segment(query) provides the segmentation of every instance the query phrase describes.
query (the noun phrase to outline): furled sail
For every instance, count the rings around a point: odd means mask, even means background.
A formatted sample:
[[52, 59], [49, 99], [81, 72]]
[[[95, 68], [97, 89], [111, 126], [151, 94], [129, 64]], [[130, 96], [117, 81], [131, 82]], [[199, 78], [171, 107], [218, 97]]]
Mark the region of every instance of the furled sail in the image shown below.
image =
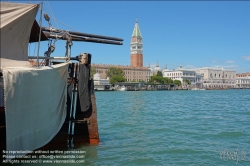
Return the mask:
[[4, 2], [1, 2], [1, 8], [0, 12], [1, 18], [0, 31], [1, 35], [1, 45], [0, 68], [18, 66], [29, 66], [28, 57], [28, 46], [30, 35], [31, 29], [35, 19], [38, 9], [39, 5], [35, 4], [24, 4]]

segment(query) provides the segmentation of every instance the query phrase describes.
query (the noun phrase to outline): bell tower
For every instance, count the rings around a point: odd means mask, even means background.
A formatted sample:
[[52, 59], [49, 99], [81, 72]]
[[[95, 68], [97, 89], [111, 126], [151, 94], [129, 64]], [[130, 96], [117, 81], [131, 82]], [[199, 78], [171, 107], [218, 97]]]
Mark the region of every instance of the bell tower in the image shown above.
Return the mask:
[[142, 38], [139, 27], [137, 19], [136, 20], [136, 21], [132, 35], [131, 41], [130, 56], [130, 66], [133, 67], [143, 67], [143, 47]]

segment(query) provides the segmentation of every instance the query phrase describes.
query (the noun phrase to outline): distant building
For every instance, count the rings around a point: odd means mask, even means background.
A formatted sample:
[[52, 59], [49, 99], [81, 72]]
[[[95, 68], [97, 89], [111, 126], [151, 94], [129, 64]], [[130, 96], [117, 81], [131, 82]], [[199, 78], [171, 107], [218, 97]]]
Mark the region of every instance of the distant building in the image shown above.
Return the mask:
[[250, 88], [250, 72], [246, 72], [248, 73], [244, 73], [236, 74], [236, 87], [239, 88]]
[[130, 66], [133, 67], [143, 67], [143, 48], [142, 37], [139, 27], [137, 19], [136, 21], [132, 35], [131, 42], [131, 46], [130, 51], [131, 61]]
[[185, 69], [180, 66], [179, 68], [171, 71], [166, 68], [162, 71], [163, 75], [163, 77], [167, 77], [172, 79], [173, 80], [180, 80], [182, 83], [182, 85], [186, 85], [185, 84], [184, 80], [189, 80], [192, 86], [199, 87], [216, 89], [223, 88], [234, 88], [236, 85], [236, 71], [230, 70], [226, 70], [222, 68], [208, 68], [208, 67], [196, 69], [189, 70]]
[[107, 77], [106, 75], [108, 68], [113, 67], [115, 67], [120, 68], [124, 70], [125, 74], [126, 81], [143, 81], [148, 82], [150, 78], [150, 74], [151, 70], [147, 67], [143, 67], [143, 49], [142, 36], [139, 27], [137, 19], [136, 21], [131, 38], [130, 57], [130, 66], [117, 65], [99, 64], [92, 64], [92, 66], [96, 68], [96, 70], [100, 75], [101, 78], [104, 79]]
[[93, 78], [94, 82], [94, 85], [110, 85], [110, 81], [109, 78], [105, 79], [103, 79], [101, 78], [99, 73], [95, 73], [97, 74], [94, 74]]
[[[202, 81], [197, 79], [196, 72], [193, 70], [189, 70], [182, 68], [181, 64], [180, 67], [176, 69], [171, 71], [166, 68], [162, 71], [163, 75], [163, 77], [165, 77], [169, 78], [173, 80], [177, 80], [181, 81], [182, 85], [186, 84], [185, 83], [184, 80], [189, 80], [191, 84], [191, 85], [196, 86], [196, 83]], [[201, 78], [199, 77], [198, 77], [199, 79]]]
[[221, 88], [234, 88], [236, 85], [236, 71], [232, 70], [226, 70], [222, 68], [215, 68], [203, 67], [205, 68], [196, 69], [196, 73], [202, 75], [203, 77], [203, 86], [206, 88], [216, 88], [214, 89]]
[[153, 71], [153, 75], [157, 75], [158, 71], [162, 72], [160, 66], [158, 65], [158, 61]]
[[101, 78], [103, 79], [107, 78], [107, 74], [106, 76], [107, 71], [110, 67], [114, 67], [124, 69], [122, 70], [126, 73], [125, 74], [126, 81], [143, 81], [148, 82], [150, 78], [150, 69], [146, 67], [136, 67], [138, 68], [128, 66], [116, 65], [98, 64], [92, 64], [92, 66], [96, 68], [96, 72], [98, 72], [99, 73]]

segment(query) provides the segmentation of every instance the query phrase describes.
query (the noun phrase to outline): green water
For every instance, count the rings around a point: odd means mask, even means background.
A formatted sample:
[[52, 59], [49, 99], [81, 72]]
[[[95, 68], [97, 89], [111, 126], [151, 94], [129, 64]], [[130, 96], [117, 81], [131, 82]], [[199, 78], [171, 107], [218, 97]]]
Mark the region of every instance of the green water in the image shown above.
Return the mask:
[[105, 165], [109, 166], [118, 165], [150, 165], [148, 166], [157, 165], [173, 165], [180, 166], [184, 165], [213, 166], [241, 165], [250, 166], [250, 90], [213, 90], [209, 91], [152, 91], [120, 92], [96, 92], [98, 112], [99, 135], [101, 143], [95, 146], [85, 145], [74, 149], [86, 152], [83, 164], [56, 164], [59, 165], [72, 165], [76, 166], [85, 165]]
[[[99, 131], [101, 142], [99, 146], [86, 146], [80, 148], [86, 150], [86, 165], [237, 165], [250, 165], [250, 90], [224, 90], [222, 91], [150, 91], [128, 92], [96, 92], [96, 96], [98, 109], [98, 115]], [[220, 156], [224, 152], [237, 152], [238, 156], [238, 161], [234, 158]], [[240, 157], [241, 153], [245, 153], [245, 157]]]

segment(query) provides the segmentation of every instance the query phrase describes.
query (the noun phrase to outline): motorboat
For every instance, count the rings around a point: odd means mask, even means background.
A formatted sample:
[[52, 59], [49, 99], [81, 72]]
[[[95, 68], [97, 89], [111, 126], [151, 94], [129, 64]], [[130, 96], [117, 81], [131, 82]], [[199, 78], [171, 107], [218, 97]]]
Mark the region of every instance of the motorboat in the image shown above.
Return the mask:
[[125, 86], [122, 86], [116, 90], [120, 91], [127, 91], [127, 88]]

